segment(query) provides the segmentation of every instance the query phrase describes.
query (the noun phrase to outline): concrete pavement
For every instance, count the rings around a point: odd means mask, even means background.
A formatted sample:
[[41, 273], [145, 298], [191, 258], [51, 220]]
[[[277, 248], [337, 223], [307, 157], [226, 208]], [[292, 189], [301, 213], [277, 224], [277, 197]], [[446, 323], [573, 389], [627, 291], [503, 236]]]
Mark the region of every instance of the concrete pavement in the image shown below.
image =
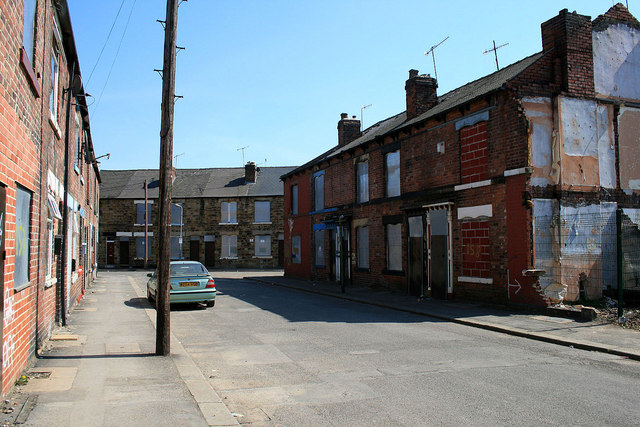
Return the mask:
[[54, 331], [51, 339], [29, 373], [28, 383], [15, 389], [7, 399], [25, 404], [14, 408], [17, 421], [26, 426], [136, 426], [145, 425], [222, 426], [239, 425], [227, 408], [177, 339], [172, 333], [170, 357], [155, 356], [155, 311], [147, 301], [144, 283], [137, 283], [128, 275], [110, 271], [101, 271], [98, 278], [86, 292], [85, 296], [72, 310], [67, 327]]
[[363, 288], [346, 287], [346, 292], [342, 293], [339, 283], [300, 280], [291, 278], [272, 276], [254, 276], [245, 278], [258, 281], [264, 284], [282, 286], [303, 291], [320, 294], [431, 317], [461, 324], [546, 342], [592, 351], [604, 352], [640, 361], [640, 331], [625, 329], [612, 324], [541, 314], [510, 310], [506, 307], [450, 301], [435, 300], [427, 298], [421, 300], [407, 295]]

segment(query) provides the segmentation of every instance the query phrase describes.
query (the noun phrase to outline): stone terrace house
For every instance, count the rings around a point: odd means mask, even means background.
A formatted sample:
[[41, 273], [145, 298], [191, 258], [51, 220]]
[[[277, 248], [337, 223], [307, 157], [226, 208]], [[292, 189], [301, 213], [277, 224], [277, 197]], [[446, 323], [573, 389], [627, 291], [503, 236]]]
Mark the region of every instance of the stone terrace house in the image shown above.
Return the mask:
[[[177, 169], [172, 191], [171, 259], [198, 260], [210, 268], [271, 268], [282, 267], [284, 262], [283, 197], [283, 186], [279, 176], [290, 171], [293, 167], [257, 167], [252, 161], [243, 168]], [[102, 171], [101, 212], [98, 265], [108, 267], [144, 266], [145, 254], [145, 180], [147, 184], [147, 266], [155, 266], [158, 247], [157, 237], [159, 208], [158, 170], [108, 170]]]
[[0, 255], [0, 372], [1, 394], [5, 394], [20, 374], [30, 363], [56, 324], [65, 324], [68, 311], [84, 293], [96, 272], [95, 241], [98, 222], [98, 204], [100, 175], [93, 149], [88, 112], [67, 2], [62, 0], [0, 1]]
[[620, 3], [596, 19], [563, 10], [542, 25], [542, 51], [438, 97], [436, 79], [411, 69], [406, 85], [406, 110], [360, 132], [360, 121], [343, 114], [338, 124], [338, 145], [282, 177], [285, 184], [285, 276], [336, 281], [342, 285], [380, 287], [402, 291], [413, 295], [532, 305], [547, 305], [550, 299], [577, 299], [581, 291], [589, 298], [598, 298], [604, 289], [617, 286], [615, 267], [615, 241], [616, 209], [622, 208], [627, 222], [640, 223], [640, 61], [640, 25]]

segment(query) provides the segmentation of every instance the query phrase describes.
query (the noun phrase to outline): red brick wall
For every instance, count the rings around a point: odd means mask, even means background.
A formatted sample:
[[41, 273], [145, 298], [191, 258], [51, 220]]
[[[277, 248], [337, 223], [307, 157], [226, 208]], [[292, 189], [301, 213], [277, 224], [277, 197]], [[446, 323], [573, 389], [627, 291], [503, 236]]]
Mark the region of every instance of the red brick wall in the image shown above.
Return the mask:
[[489, 223], [486, 219], [481, 221], [466, 221], [461, 224], [462, 232], [462, 275], [476, 277], [484, 278], [489, 276], [490, 268], [489, 243]]
[[485, 120], [476, 124], [460, 129], [460, 152], [461, 178], [463, 184], [480, 181], [488, 179], [487, 138], [487, 125]]

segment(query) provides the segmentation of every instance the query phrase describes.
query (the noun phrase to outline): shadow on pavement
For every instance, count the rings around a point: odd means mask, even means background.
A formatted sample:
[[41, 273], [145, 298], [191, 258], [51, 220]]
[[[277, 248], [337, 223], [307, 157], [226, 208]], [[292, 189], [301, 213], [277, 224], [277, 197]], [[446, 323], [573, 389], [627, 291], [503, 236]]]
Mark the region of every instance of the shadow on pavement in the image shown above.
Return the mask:
[[[171, 311], [193, 311], [204, 310], [207, 308], [206, 305], [199, 303], [173, 303], [170, 307]], [[139, 309], [145, 309], [154, 308], [150, 302], [146, 298], [142, 297], [135, 297], [123, 302], [126, 306]]]
[[443, 320], [421, 316], [416, 314], [394, 311], [369, 305], [358, 304], [345, 300], [323, 295], [315, 295], [295, 289], [290, 289], [262, 284], [257, 282], [240, 279], [217, 279], [216, 284], [221, 293], [243, 301], [254, 306], [278, 315], [292, 322], [307, 322], [312, 321], [350, 323], [404, 323], [443, 322]]

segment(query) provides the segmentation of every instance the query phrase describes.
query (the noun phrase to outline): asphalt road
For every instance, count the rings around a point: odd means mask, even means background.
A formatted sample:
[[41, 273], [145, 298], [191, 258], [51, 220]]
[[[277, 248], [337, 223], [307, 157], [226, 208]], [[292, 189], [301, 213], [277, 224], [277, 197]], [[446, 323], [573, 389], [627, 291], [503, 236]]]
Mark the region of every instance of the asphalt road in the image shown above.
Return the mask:
[[170, 328], [241, 424], [292, 426], [524, 425], [640, 425], [640, 363], [615, 356], [562, 347], [409, 314], [239, 279], [218, 278], [216, 282], [219, 293], [215, 308], [195, 306], [172, 306]]

